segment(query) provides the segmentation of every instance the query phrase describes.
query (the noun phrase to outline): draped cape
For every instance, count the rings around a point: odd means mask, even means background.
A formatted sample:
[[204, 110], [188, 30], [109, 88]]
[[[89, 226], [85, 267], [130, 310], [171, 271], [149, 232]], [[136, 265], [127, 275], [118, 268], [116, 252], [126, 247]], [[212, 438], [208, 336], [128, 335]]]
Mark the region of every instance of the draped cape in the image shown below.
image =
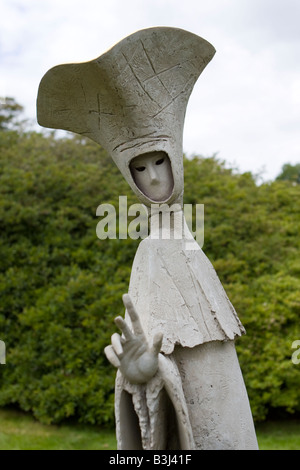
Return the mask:
[[[231, 340], [246, 333], [211, 263], [199, 246], [189, 234], [183, 238], [170, 240], [156, 239], [150, 236], [140, 243], [133, 264], [129, 289], [129, 293], [138, 313], [143, 328], [150, 345], [156, 332], [163, 333], [163, 340], [159, 362], [159, 369], [155, 377], [145, 385], [135, 385], [128, 383], [119, 371], [117, 375], [115, 399], [116, 421], [118, 444], [120, 449], [132, 449], [140, 447], [146, 449], [166, 449], [168, 422], [165, 390], [176, 414], [176, 431], [172, 431], [172, 440], [177, 433], [177, 443], [173, 443], [174, 448], [179, 445], [181, 449], [193, 449], [195, 445], [180, 376], [176, 362], [172, 354], [176, 345], [192, 348], [207, 342]], [[131, 325], [129, 315], [125, 311], [125, 320]]]

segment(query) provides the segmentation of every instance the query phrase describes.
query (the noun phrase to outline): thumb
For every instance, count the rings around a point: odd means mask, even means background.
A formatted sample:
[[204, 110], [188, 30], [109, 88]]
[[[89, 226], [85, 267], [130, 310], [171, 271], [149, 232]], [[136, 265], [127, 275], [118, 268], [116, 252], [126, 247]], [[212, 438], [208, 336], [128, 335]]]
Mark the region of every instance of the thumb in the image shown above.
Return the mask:
[[158, 355], [160, 351], [163, 339], [163, 334], [161, 333], [156, 333], [154, 336], [153, 340], [153, 344], [151, 350], [154, 354], [154, 355]]

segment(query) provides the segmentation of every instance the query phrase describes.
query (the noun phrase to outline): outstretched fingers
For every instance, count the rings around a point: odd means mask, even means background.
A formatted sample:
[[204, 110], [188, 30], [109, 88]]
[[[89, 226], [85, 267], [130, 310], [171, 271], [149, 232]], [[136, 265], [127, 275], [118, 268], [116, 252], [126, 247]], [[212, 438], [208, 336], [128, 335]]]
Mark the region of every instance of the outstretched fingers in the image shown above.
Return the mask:
[[129, 327], [125, 321], [122, 317], [119, 316], [114, 319], [115, 323], [120, 329], [124, 335], [124, 336], [126, 340], [132, 340], [134, 336], [132, 332]]
[[111, 338], [111, 343], [117, 356], [121, 356], [123, 353], [123, 348], [122, 343], [124, 342], [124, 338], [123, 340], [118, 333], [114, 333]]
[[117, 368], [120, 367], [120, 361], [112, 345], [108, 345], [110, 346], [105, 347], [104, 351], [107, 358], [110, 363]]
[[126, 340], [122, 339], [118, 333], [114, 333], [111, 338], [111, 345], [105, 347], [104, 351], [106, 356], [110, 363], [116, 367], [120, 367], [120, 361], [122, 357], [123, 353], [123, 348], [122, 343]]
[[131, 320], [132, 326], [132, 331], [122, 316], [115, 317], [115, 323], [122, 332], [123, 336], [121, 337], [118, 333], [114, 333], [111, 338], [111, 344], [104, 349], [105, 354], [110, 363], [121, 370], [123, 373], [129, 365], [138, 363], [145, 353], [146, 353], [155, 360], [159, 353], [161, 348], [163, 337], [162, 333], [158, 333], [154, 336], [152, 348], [149, 348], [139, 317], [129, 295], [125, 294], [123, 298], [124, 305]]
[[130, 317], [132, 324], [133, 330], [135, 334], [136, 335], [141, 337], [146, 340], [143, 329], [142, 328], [139, 317], [133, 304], [129, 294], [124, 294], [122, 298], [123, 300], [124, 305]]

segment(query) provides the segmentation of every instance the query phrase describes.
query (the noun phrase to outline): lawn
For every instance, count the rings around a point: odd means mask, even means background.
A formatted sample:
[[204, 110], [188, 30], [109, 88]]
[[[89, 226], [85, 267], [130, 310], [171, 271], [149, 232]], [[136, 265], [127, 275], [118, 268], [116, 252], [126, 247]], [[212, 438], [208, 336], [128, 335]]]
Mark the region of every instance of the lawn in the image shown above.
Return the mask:
[[[0, 450], [116, 450], [116, 445], [115, 434], [114, 430], [110, 430], [99, 428], [92, 426], [85, 426], [77, 424], [65, 424], [57, 426], [53, 425], [44, 425], [34, 420], [30, 415], [14, 410], [2, 409], [0, 412]], [[261, 424], [257, 427], [257, 434], [260, 450], [300, 450], [300, 421], [281, 421], [279, 422], [269, 422]]]
[[259, 444], [260, 450], [300, 450], [300, 420], [290, 420], [288, 421], [279, 421], [269, 422], [263, 423], [256, 427], [257, 436]]
[[100, 429], [94, 426], [75, 425], [48, 425], [42, 424], [33, 419], [32, 416], [18, 411], [2, 409], [0, 412], [0, 450], [109, 450], [116, 449], [115, 430]]

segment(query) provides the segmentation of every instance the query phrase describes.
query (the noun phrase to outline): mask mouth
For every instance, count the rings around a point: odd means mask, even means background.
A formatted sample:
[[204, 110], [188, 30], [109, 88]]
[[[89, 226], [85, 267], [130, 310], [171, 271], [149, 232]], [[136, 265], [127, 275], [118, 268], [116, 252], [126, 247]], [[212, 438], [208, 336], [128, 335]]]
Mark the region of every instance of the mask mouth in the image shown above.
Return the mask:
[[171, 163], [170, 159], [167, 153], [163, 151], [154, 151], [139, 155], [131, 160], [129, 166], [132, 178], [137, 188], [146, 198], [155, 203], [162, 203], [168, 201], [172, 196], [174, 188], [174, 181]]

